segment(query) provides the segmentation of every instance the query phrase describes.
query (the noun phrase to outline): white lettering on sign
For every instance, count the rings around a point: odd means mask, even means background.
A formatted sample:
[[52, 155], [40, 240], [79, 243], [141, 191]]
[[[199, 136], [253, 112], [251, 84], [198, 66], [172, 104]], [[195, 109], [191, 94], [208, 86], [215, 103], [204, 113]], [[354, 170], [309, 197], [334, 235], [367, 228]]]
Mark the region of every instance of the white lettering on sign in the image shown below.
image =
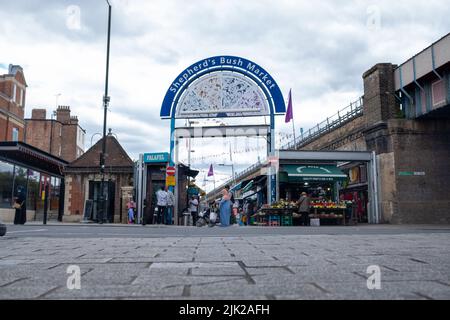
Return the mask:
[[[190, 79], [190, 77], [201, 71], [218, 65], [229, 66], [244, 68], [244, 62], [241, 58], [219, 57], [217, 62], [215, 58], [210, 58], [203, 61], [194, 66], [192, 66], [184, 71], [178, 79], [172, 85], [168, 91], [175, 93]], [[249, 62], [245, 68], [250, 72], [257, 76], [265, 86], [271, 90], [276, 86], [274, 82], [267, 73], [257, 68], [256, 64]]]

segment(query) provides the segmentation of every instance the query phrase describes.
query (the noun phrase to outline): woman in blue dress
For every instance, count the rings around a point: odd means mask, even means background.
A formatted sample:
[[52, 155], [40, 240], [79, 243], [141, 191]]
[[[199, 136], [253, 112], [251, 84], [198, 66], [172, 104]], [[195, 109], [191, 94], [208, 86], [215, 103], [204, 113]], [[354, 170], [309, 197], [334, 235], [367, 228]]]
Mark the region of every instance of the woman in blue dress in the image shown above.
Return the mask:
[[222, 192], [223, 195], [219, 205], [220, 215], [220, 222], [222, 227], [226, 227], [230, 226], [231, 210], [231, 195], [226, 188]]

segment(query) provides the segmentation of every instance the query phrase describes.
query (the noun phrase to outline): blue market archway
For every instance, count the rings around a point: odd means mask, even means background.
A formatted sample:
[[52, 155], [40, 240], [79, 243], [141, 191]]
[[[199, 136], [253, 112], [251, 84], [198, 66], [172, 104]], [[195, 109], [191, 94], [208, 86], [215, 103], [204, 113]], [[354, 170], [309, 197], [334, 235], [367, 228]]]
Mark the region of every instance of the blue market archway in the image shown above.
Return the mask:
[[[175, 166], [174, 152], [176, 141], [176, 129], [175, 124], [177, 119], [250, 117], [261, 116], [269, 116], [270, 120], [269, 133], [267, 137], [268, 145], [268, 156], [274, 155], [275, 143], [274, 133], [275, 129], [275, 116], [286, 114], [286, 105], [281, 90], [274, 78], [263, 68], [254, 62], [244, 58], [235, 56], [214, 56], [196, 62], [181, 72], [171, 84], [164, 98], [160, 113], [161, 119], [171, 119], [170, 152], [170, 164]], [[268, 198], [270, 202], [275, 201], [277, 194], [275, 187], [275, 174], [270, 172], [270, 178], [268, 182]]]
[[185, 91], [197, 81], [206, 75], [213, 73], [229, 71], [230, 72], [242, 75], [247, 78], [261, 89], [270, 107], [270, 115], [283, 114], [286, 112], [286, 108], [282, 93], [277, 83], [271, 75], [263, 68], [257, 64], [241, 57], [231, 56], [215, 56], [198, 61], [187, 68], [176, 77], [169, 88], [164, 98], [160, 113], [161, 118], [165, 119], [172, 118], [176, 118], [180, 119], [193, 117], [177, 117], [178, 102]]

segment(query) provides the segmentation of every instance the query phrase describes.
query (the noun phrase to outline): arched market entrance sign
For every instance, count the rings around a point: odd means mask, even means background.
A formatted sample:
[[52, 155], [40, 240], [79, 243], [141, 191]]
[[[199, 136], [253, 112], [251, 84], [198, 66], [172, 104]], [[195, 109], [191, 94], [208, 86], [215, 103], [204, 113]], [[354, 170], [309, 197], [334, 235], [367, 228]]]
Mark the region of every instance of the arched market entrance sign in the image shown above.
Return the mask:
[[254, 62], [240, 57], [230, 56], [216, 56], [199, 61], [188, 67], [175, 78], [164, 98], [160, 114], [161, 118], [166, 119], [170, 118], [175, 119], [226, 117], [259, 116], [267, 115], [284, 114], [286, 110], [284, 99], [280, 89], [273, 77], [264, 69]]
[[[178, 138], [198, 138], [236, 136], [264, 136], [267, 141], [267, 157], [274, 155], [275, 149], [275, 116], [285, 114], [286, 110], [285, 102], [279, 86], [273, 77], [263, 68], [254, 62], [241, 57], [231, 56], [215, 56], [198, 61], [181, 72], [174, 80], [168, 89], [163, 101], [160, 113], [161, 119], [171, 119], [170, 154], [170, 164], [176, 166], [178, 161]], [[205, 130], [197, 128], [176, 128], [176, 119], [202, 119], [215, 118], [258, 117], [269, 116], [270, 124], [245, 125], [229, 127], [209, 127]], [[275, 174], [269, 174], [268, 185], [268, 196], [269, 202], [276, 201]]]

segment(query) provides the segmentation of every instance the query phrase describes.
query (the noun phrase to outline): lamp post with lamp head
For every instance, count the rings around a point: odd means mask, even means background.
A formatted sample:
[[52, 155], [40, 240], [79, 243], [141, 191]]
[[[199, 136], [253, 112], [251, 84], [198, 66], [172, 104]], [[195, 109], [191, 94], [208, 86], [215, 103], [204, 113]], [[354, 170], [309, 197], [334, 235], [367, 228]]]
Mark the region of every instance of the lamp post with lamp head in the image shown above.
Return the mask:
[[98, 221], [101, 225], [105, 219], [106, 204], [104, 182], [105, 184], [105, 166], [106, 144], [106, 132], [107, 114], [110, 98], [108, 95], [109, 75], [109, 66], [110, 46], [111, 24], [111, 13], [112, 9], [111, 5], [108, 0], [106, 0], [108, 7], [108, 27], [107, 46], [106, 69], [105, 88], [105, 92], [103, 98], [104, 116], [103, 127], [103, 131], [102, 150], [100, 156], [100, 170], [101, 176], [100, 199], [100, 206], [101, 204], [100, 216], [98, 217]]

